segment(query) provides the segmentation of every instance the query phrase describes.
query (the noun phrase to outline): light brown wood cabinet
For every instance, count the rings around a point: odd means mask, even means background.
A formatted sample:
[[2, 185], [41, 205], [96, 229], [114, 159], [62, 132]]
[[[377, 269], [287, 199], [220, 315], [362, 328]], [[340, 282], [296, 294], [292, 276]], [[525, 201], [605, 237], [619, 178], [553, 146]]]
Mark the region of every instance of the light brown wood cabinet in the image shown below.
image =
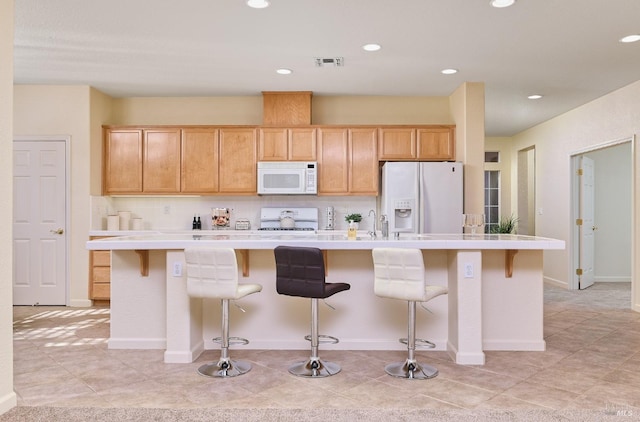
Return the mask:
[[449, 161], [455, 160], [455, 141], [453, 128], [431, 128], [429, 129], [417, 129], [418, 160]]
[[226, 194], [257, 194], [257, 171], [256, 132], [256, 128], [220, 128], [219, 165], [219, 192]]
[[349, 193], [359, 195], [377, 195], [379, 186], [379, 166], [377, 150], [377, 128], [360, 128], [358, 129], [350, 129], [349, 140]]
[[404, 160], [437, 161], [451, 161], [455, 160], [455, 139], [453, 126], [430, 126], [428, 127], [385, 127], [379, 129], [379, 139], [378, 143], [379, 157], [380, 161], [395, 160], [400, 161]]
[[258, 161], [316, 161], [316, 128], [260, 128], [258, 138]]
[[148, 129], [143, 131], [144, 137], [143, 170], [143, 192], [147, 193], [168, 194], [175, 193], [180, 191], [180, 175], [181, 163], [180, 159], [181, 151], [181, 136], [180, 129]]
[[219, 192], [219, 130], [214, 128], [210, 129], [182, 129], [181, 153], [181, 185], [180, 192], [190, 194], [213, 194]]
[[143, 165], [143, 131], [140, 129], [110, 129], [104, 131], [104, 148], [103, 153], [104, 157], [103, 172], [103, 191], [107, 194], [127, 194], [142, 193], [143, 189], [143, 181], [142, 177]]
[[104, 146], [103, 191], [105, 195], [116, 194], [252, 194], [257, 193], [256, 172], [257, 153], [256, 132], [255, 127], [189, 127], [187, 128], [105, 128], [104, 137]]
[[[110, 300], [111, 251], [107, 250], [93, 250], [89, 252], [89, 298], [92, 300]], [[103, 237], [90, 237], [91, 240], [101, 238]]]
[[378, 195], [378, 172], [377, 137], [377, 128], [319, 128], [318, 133], [319, 195]]

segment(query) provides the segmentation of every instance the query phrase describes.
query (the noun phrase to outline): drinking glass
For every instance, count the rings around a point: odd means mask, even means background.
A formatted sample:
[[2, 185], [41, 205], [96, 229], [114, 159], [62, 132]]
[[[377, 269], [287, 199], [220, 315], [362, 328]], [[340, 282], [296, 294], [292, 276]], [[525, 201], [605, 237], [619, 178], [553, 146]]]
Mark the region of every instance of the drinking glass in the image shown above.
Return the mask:
[[476, 234], [476, 228], [484, 226], [484, 214], [464, 214], [464, 227], [471, 229], [471, 234]]

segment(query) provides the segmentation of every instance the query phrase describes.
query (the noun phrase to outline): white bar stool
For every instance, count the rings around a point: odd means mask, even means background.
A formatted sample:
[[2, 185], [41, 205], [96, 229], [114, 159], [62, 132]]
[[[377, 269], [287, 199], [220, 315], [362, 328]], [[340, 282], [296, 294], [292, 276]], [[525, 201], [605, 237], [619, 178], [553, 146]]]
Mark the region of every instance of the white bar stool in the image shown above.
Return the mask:
[[448, 288], [441, 286], [435, 286], [427, 285], [425, 279], [425, 270], [422, 251], [418, 249], [390, 248], [374, 248], [372, 252], [374, 267], [374, 291], [377, 296], [408, 301], [408, 337], [399, 341], [407, 344], [408, 356], [404, 362], [391, 363], [385, 367], [386, 373], [396, 377], [414, 379], [429, 379], [438, 375], [438, 371], [435, 367], [417, 362], [414, 355], [416, 342], [431, 347], [436, 347], [433, 343], [420, 339], [416, 339], [415, 333], [416, 325], [416, 302], [426, 302], [438, 296], [448, 293]]
[[208, 363], [198, 368], [198, 373], [204, 376], [215, 377], [232, 377], [244, 374], [251, 369], [251, 363], [244, 361], [230, 359], [228, 350], [230, 344], [248, 344], [248, 339], [236, 337], [229, 337], [229, 301], [239, 299], [253, 293], [260, 292], [263, 287], [259, 284], [238, 284], [238, 270], [235, 251], [230, 248], [199, 248], [185, 248], [187, 283], [187, 292], [190, 297], [201, 298], [221, 298], [222, 312], [222, 336], [212, 340], [221, 344], [221, 355], [218, 362]]

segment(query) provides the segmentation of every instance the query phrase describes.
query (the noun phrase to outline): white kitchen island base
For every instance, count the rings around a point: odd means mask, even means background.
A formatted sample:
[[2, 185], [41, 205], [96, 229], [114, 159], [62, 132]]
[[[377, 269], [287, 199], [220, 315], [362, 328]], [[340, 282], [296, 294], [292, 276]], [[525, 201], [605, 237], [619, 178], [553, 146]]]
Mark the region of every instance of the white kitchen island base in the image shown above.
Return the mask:
[[[427, 303], [430, 312], [417, 308], [417, 336], [435, 343], [435, 350], [447, 350], [457, 364], [484, 364], [484, 350], [546, 350], [543, 335], [543, 302], [542, 249], [519, 249], [513, 260], [513, 277], [507, 277], [505, 249], [436, 249], [423, 248], [428, 283], [447, 286], [450, 292]], [[183, 249], [149, 250], [147, 276], [142, 276], [140, 254], [131, 249], [113, 249], [112, 256], [111, 335], [108, 348], [147, 349], [165, 349], [165, 362], [190, 363], [204, 350], [220, 348], [211, 339], [220, 335], [220, 301], [189, 298], [186, 292]], [[406, 350], [406, 346], [398, 342], [399, 337], [406, 337], [407, 307], [405, 302], [380, 298], [373, 293], [373, 269], [370, 247], [360, 249], [327, 249], [327, 282], [350, 282], [351, 290], [327, 300], [336, 310], [320, 305], [320, 333], [338, 337], [341, 343], [322, 345], [323, 349], [346, 350]], [[231, 305], [231, 335], [248, 338], [251, 343], [243, 348], [279, 350], [284, 349], [306, 350], [309, 346], [303, 337], [309, 332], [309, 301], [278, 295], [275, 288], [275, 263], [272, 249], [249, 249], [249, 277], [241, 277], [240, 282], [263, 284], [263, 291], [237, 301], [246, 313]], [[239, 253], [239, 265], [244, 264]], [[283, 240], [277, 244], [291, 244]]]

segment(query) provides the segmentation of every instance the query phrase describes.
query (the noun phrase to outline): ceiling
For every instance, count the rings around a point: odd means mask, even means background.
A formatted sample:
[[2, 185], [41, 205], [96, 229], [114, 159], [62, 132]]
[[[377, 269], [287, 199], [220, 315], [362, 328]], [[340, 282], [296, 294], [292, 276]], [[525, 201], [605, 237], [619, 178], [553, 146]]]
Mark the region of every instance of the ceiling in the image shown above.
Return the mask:
[[[624, 36], [640, 33], [640, 0], [518, 0], [513, 7], [498, 9], [489, 6], [489, 0], [273, 0], [267, 9], [250, 9], [243, 0], [120, 0], [98, 1], [74, 0], [15, 0], [14, 76], [16, 84], [87, 84], [115, 97], [150, 96], [220, 96], [259, 95], [263, 91], [312, 91], [314, 96], [337, 95], [416, 96], [448, 96], [464, 82], [485, 82], [486, 110], [486, 135], [507, 137], [640, 79], [640, 42], [624, 44], [617, 41]], [[316, 67], [314, 58], [343, 57], [344, 67]], [[365, 52], [361, 47], [368, 42], [382, 45], [380, 52]], [[443, 68], [460, 69], [454, 76], [439, 73]], [[290, 68], [294, 73], [284, 76], [274, 72], [279, 68]], [[526, 98], [529, 94], [540, 94], [544, 97], [533, 101]]]

